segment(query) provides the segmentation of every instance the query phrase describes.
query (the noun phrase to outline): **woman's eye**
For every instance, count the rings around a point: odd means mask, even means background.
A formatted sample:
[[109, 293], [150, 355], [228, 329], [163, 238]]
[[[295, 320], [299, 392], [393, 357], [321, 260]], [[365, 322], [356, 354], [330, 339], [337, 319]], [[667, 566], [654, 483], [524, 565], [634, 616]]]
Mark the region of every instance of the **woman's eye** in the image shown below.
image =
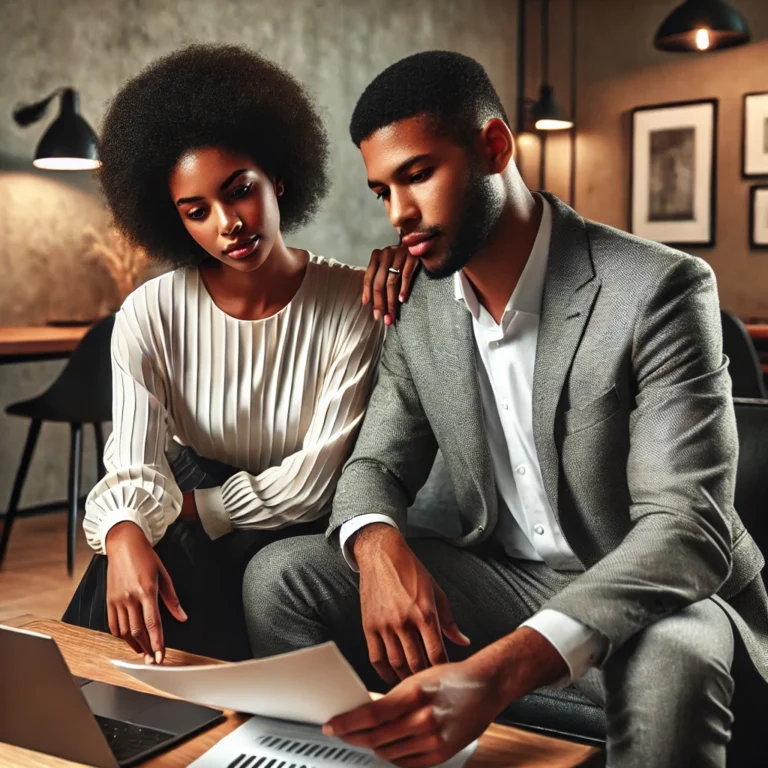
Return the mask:
[[244, 197], [250, 190], [253, 185], [249, 184], [247, 185], [239, 186], [232, 190], [231, 195], [232, 198], [237, 199]]
[[388, 195], [388, 191], [386, 190], [382, 190], [382, 191], [376, 194], [376, 200], [380, 200], [384, 198]]
[[195, 220], [202, 220], [205, 215], [205, 210], [201, 208], [197, 209], [193, 209], [187, 213], [188, 218]]

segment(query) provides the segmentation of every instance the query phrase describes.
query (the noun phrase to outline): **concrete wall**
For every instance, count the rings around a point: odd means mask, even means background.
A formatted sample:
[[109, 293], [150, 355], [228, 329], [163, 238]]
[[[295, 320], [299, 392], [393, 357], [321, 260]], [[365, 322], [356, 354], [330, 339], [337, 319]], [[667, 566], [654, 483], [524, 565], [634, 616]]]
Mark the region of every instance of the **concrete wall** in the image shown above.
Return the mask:
[[[87, 318], [114, 301], [114, 291], [103, 268], [84, 259], [86, 225], [104, 229], [108, 219], [88, 175], [36, 172], [30, 167], [34, 148], [45, 126], [40, 124], [20, 130], [10, 116], [15, 104], [41, 98], [61, 84], [79, 88], [83, 115], [97, 128], [107, 103], [121, 84], [153, 59], [192, 41], [240, 43], [256, 48], [283, 65], [307, 85], [325, 111], [332, 139], [334, 190], [317, 220], [289, 242], [350, 263], [366, 264], [372, 248], [392, 242], [392, 232], [379, 204], [366, 189], [363, 164], [347, 137], [348, 120], [357, 97], [376, 74], [395, 60], [421, 49], [448, 48], [471, 55], [486, 65], [511, 115], [516, 111], [516, 2], [512, 0], [390, 0], [386, 4], [376, 0], [218, 0], [212, 3], [195, 0], [23, 0], [2, 0], [0, 36], [0, 232], [0, 325], [40, 324], [52, 319]], [[23, 503], [34, 503], [64, 495], [69, 434], [66, 427], [46, 426]], [[0, 369], [0, 406], [32, 395], [46, 386], [61, 367], [59, 363], [5, 366]], [[27, 427], [23, 420], [0, 416], [0, 510], [5, 506]], [[85, 487], [92, 485], [94, 460], [88, 435]]]

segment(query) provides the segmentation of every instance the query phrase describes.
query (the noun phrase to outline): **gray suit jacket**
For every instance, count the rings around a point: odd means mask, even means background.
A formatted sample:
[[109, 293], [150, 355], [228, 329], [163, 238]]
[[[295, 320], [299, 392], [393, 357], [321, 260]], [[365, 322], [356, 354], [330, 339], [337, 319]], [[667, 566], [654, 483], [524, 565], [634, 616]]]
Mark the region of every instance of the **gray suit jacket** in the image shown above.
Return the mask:
[[[609, 655], [649, 624], [691, 603], [714, 596], [735, 622], [760, 673], [768, 679], [768, 604], [760, 575], [764, 559], [732, 506], [738, 446], [727, 364], [723, 357], [717, 291], [713, 273], [704, 261], [587, 220], [548, 194], [553, 210], [553, 228], [544, 293], [534, 376], [533, 429], [546, 492], [568, 543], [587, 570], [546, 604], [601, 632], [609, 640]], [[454, 541], [459, 547], [475, 544], [489, 536], [497, 523], [497, 494], [479, 394], [471, 315], [454, 300], [452, 280], [430, 281], [421, 276], [386, 340], [377, 383], [355, 449], [338, 484], [328, 536], [351, 517], [372, 512], [388, 515], [405, 531], [407, 509], [426, 480], [439, 445], [451, 474], [462, 519], [462, 535]], [[709, 504], [699, 488], [703, 485], [717, 502], [719, 510]]]

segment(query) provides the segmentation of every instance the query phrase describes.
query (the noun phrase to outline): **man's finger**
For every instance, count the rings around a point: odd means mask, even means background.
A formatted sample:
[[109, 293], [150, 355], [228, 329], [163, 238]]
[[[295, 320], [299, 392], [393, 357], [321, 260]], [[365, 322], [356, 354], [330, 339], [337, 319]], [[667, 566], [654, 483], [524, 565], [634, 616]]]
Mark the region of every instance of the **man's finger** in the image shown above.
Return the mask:
[[401, 681], [410, 676], [410, 670], [402, 644], [398, 635], [393, 632], [385, 632], [381, 634], [386, 648], [387, 658], [390, 666]]
[[432, 735], [421, 736], [413, 738], [406, 738], [398, 742], [379, 748], [375, 750], [377, 756], [388, 762], [394, 762], [399, 759], [427, 754], [428, 753], [434, 752], [443, 747], [443, 742], [442, 737], [438, 734], [430, 734]]
[[413, 633], [403, 632], [399, 637], [410, 672], [415, 674], [425, 669], [429, 666], [422, 642], [422, 637]]
[[160, 596], [171, 614], [176, 619], [181, 622], [187, 621], [188, 617], [181, 605], [170, 576], [162, 563], [158, 559], [158, 588]]
[[438, 614], [438, 618], [444, 635], [455, 644], [463, 646], [468, 646], [472, 643], [469, 638], [461, 632], [457, 625], [445, 593], [435, 583], [435, 602]]
[[387, 683], [395, 683], [399, 680], [397, 676], [390, 666], [387, 657], [386, 649], [383, 641], [377, 632], [370, 630], [366, 630], [365, 635], [368, 648], [369, 658], [373, 667], [379, 676]]
[[436, 619], [434, 623], [426, 625], [421, 629], [422, 640], [429, 662], [433, 667], [448, 662], [448, 655], [442, 637], [441, 629], [439, 623], [439, 619]]
[[406, 683], [396, 687], [390, 693], [379, 699], [365, 704], [350, 712], [337, 716], [324, 725], [322, 732], [326, 735], [344, 738], [348, 735], [361, 731], [369, 730], [402, 717], [411, 711], [421, 708], [427, 702], [429, 697], [418, 684]]
[[142, 610], [140, 604], [133, 602], [128, 602], [126, 608], [129, 624], [129, 629], [131, 636], [137, 643], [143, 653], [153, 655], [149, 638], [145, 624]]
[[363, 282], [364, 286], [363, 288], [362, 301], [363, 306], [367, 305], [370, 302], [372, 289], [373, 280], [378, 268], [378, 263], [380, 255], [380, 251], [377, 249], [372, 252], [371, 259], [367, 269], [366, 270]]

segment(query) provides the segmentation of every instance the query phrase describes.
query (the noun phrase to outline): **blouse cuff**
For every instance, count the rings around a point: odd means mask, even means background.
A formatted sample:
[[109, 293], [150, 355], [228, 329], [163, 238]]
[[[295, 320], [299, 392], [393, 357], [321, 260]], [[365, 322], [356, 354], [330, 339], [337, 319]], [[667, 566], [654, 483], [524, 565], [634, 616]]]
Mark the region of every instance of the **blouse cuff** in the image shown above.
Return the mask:
[[194, 495], [196, 507], [201, 524], [207, 535], [213, 540], [219, 538], [232, 530], [231, 520], [223, 502], [221, 486], [204, 489], [194, 489]]
[[119, 523], [128, 521], [134, 523], [140, 527], [152, 547], [156, 542], [148, 522], [144, 516], [136, 510], [128, 508], [122, 508], [111, 511], [103, 517], [98, 527], [100, 540], [100, 553], [106, 554], [106, 543], [107, 535], [112, 528]]

